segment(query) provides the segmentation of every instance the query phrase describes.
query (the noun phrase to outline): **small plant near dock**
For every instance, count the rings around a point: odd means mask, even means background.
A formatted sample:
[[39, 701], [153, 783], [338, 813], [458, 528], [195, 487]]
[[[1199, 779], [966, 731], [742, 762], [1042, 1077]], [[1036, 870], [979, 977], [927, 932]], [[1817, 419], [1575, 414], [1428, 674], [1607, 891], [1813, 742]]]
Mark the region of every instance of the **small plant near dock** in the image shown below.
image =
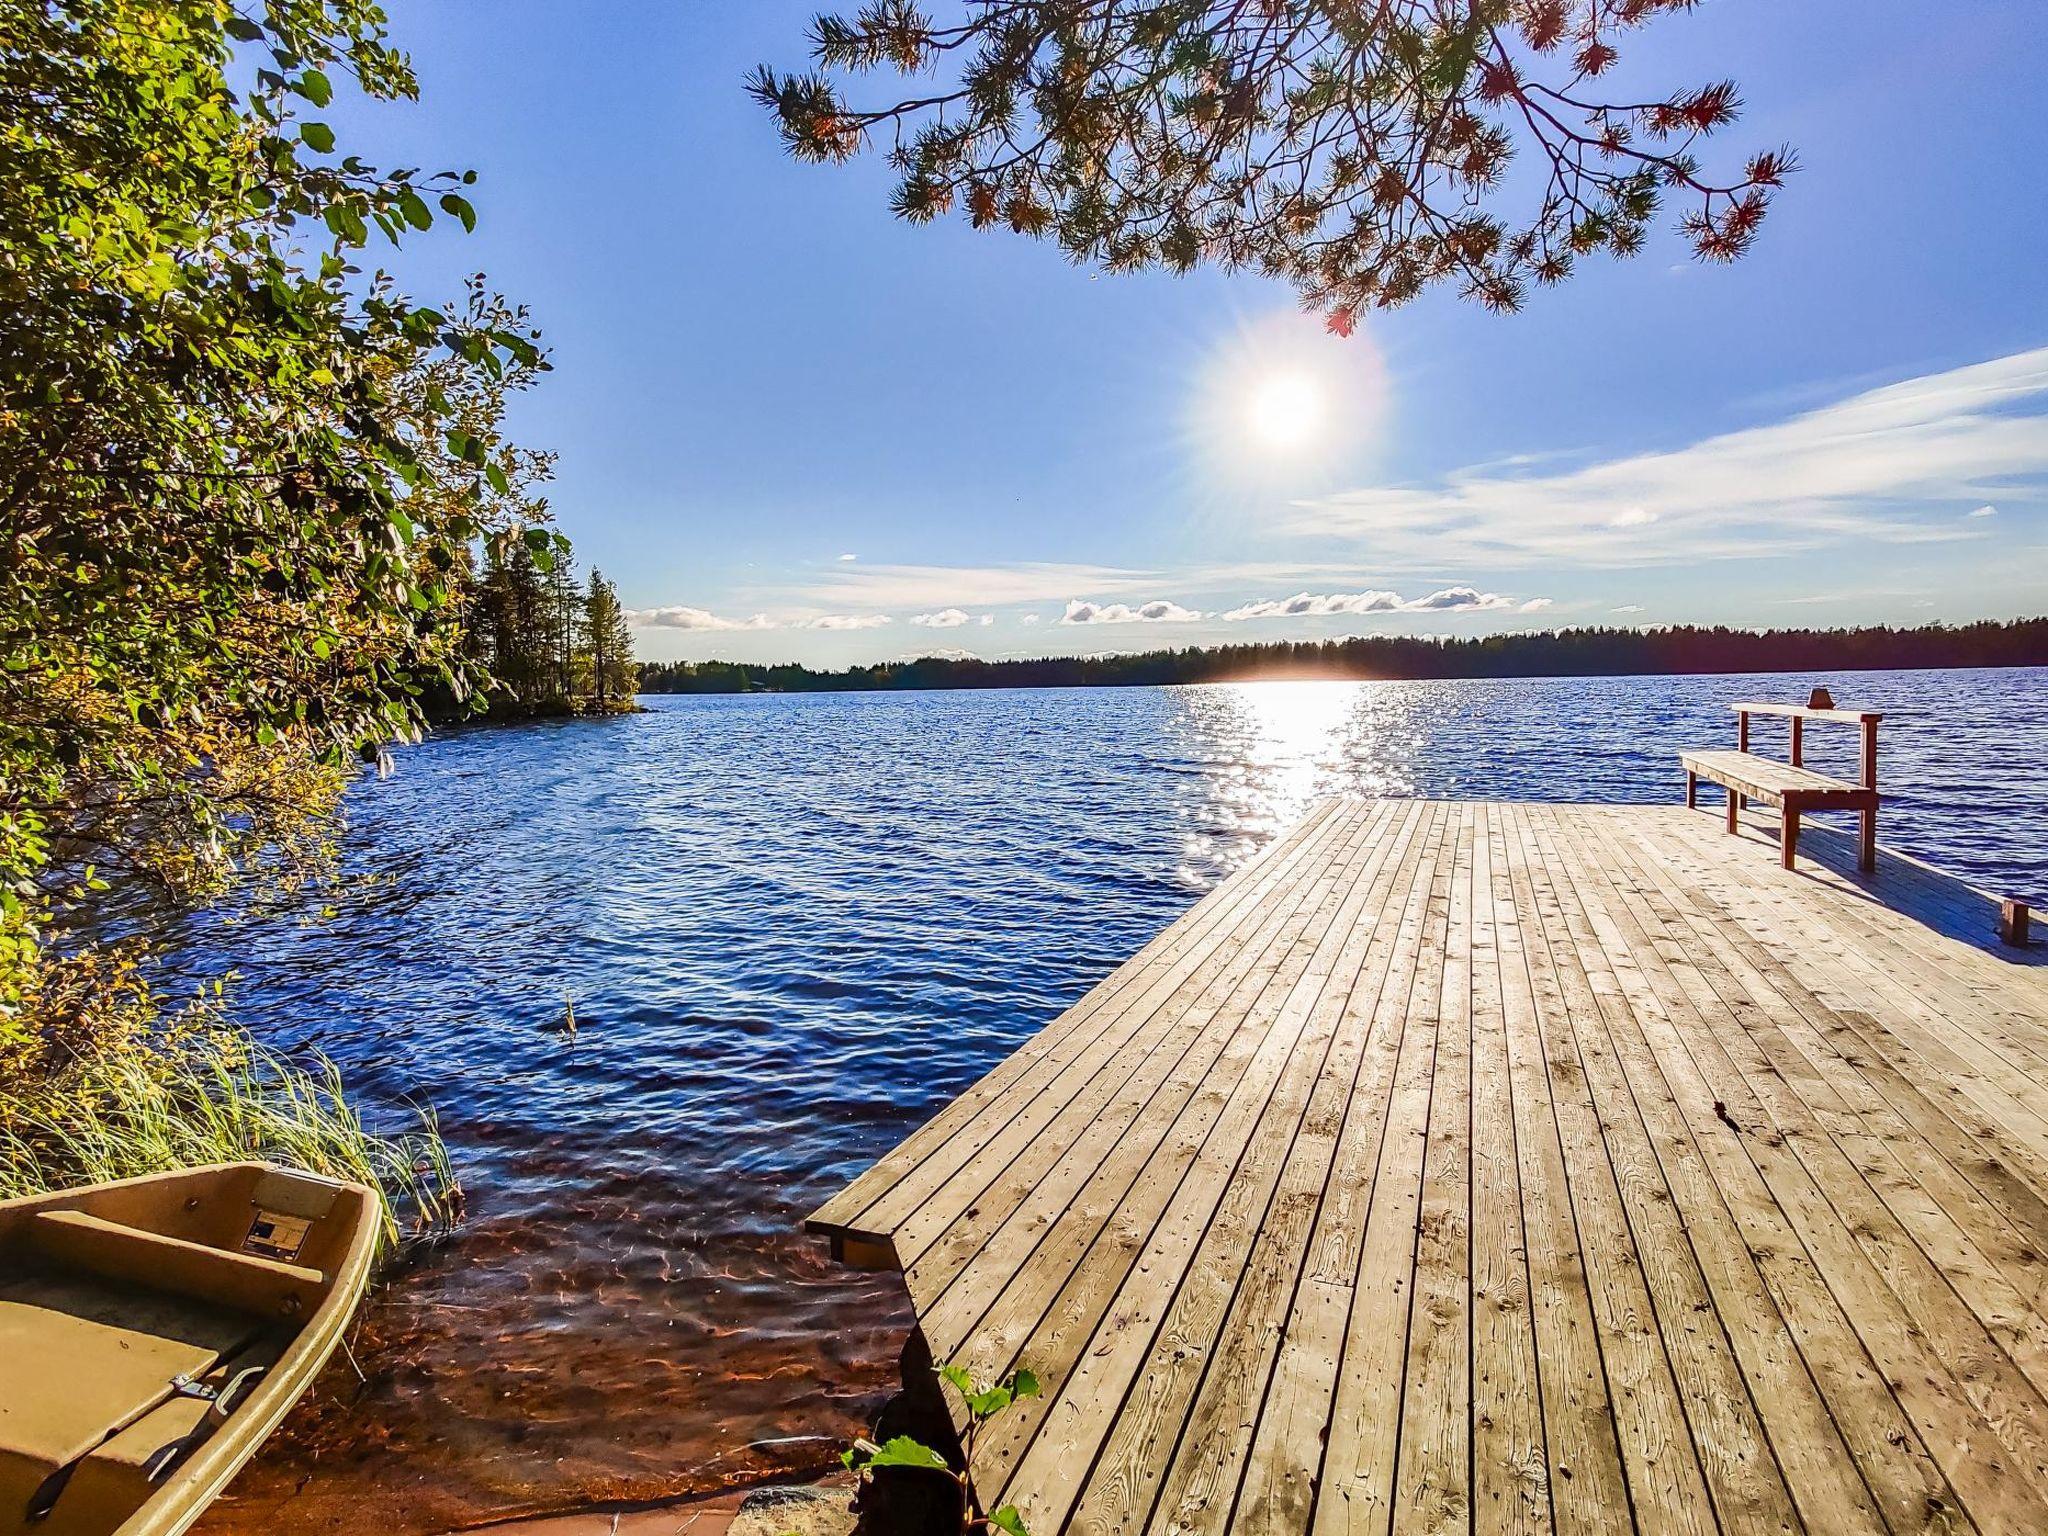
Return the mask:
[[[986, 1515], [976, 1515], [968, 1471], [954, 1468], [942, 1453], [910, 1435], [898, 1435], [879, 1445], [862, 1439], [842, 1454], [841, 1461], [865, 1483], [877, 1470], [893, 1468], [938, 1472], [954, 1479], [959, 1485], [962, 1532], [1004, 1532], [1011, 1536], [1028, 1536], [1028, 1530], [1017, 1508], [1006, 1505]], [[965, 1368], [950, 1364], [937, 1368], [937, 1374], [959, 1394], [967, 1411], [967, 1424], [962, 1444], [963, 1458], [970, 1468], [978, 1436], [986, 1424], [1020, 1400], [1038, 1395], [1041, 1389], [1037, 1376], [1027, 1369], [1018, 1369], [991, 1386], [979, 1388]]]

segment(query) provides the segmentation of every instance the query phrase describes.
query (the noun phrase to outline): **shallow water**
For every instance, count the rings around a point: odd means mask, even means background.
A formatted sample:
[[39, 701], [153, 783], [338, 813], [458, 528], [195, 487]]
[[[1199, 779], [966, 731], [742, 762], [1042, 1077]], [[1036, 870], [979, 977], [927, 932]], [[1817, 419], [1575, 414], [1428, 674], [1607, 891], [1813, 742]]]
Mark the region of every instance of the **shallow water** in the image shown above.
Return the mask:
[[[1727, 701], [1830, 685], [1841, 704], [1884, 709], [1882, 840], [2002, 893], [2048, 898], [2048, 670], [1800, 677], [1269, 684], [1162, 689], [661, 698], [636, 718], [453, 732], [400, 754], [396, 776], [363, 784], [352, 799], [352, 885], [332, 918], [197, 925], [179, 967], [200, 976], [234, 965], [239, 1016], [267, 1040], [319, 1043], [376, 1103], [416, 1097], [437, 1107], [472, 1196], [472, 1226], [365, 1307], [351, 1366], [338, 1363], [201, 1529], [428, 1531], [518, 1508], [676, 1493], [825, 1461], [886, 1397], [907, 1318], [895, 1279], [844, 1274], [797, 1230], [800, 1217], [1070, 1002], [1326, 793], [1642, 801], [1677, 799], [1679, 746], [1733, 744]], [[1812, 727], [1808, 761], [1854, 776], [1855, 730]], [[573, 1040], [547, 1031], [571, 997], [581, 1026]]]

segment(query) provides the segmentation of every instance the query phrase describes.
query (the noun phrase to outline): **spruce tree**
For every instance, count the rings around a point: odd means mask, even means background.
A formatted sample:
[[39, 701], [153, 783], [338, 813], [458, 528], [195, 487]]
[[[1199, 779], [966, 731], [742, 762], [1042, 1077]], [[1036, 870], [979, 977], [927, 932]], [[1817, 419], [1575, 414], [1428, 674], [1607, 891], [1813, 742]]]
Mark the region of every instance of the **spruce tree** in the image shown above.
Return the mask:
[[580, 655], [580, 617], [584, 599], [575, 574], [573, 557], [566, 551], [558, 553], [543, 582], [549, 630], [549, 653], [552, 689], [563, 700], [573, 700], [577, 692], [577, 665]]
[[595, 706], [600, 712], [629, 701], [637, 687], [637, 674], [632, 655], [632, 639], [627, 615], [619, 602], [615, 587], [593, 568], [585, 604], [584, 635], [591, 662]]

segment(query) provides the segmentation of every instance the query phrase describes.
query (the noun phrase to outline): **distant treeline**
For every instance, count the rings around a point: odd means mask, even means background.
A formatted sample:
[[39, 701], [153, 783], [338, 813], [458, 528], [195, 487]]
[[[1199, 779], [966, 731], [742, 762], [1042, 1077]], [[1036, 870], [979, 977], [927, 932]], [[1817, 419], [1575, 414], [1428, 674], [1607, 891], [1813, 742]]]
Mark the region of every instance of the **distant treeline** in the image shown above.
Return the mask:
[[1096, 656], [994, 661], [934, 657], [822, 672], [794, 664], [765, 665], [719, 661], [640, 664], [642, 693], [784, 692], [1153, 685], [1235, 681], [1251, 678], [1419, 679], [1732, 673], [2048, 665], [2048, 617], [1950, 627], [1748, 630], [1719, 627], [1585, 628], [1461, 639], [1375, 635], [1320, 642], [1283, 642]]

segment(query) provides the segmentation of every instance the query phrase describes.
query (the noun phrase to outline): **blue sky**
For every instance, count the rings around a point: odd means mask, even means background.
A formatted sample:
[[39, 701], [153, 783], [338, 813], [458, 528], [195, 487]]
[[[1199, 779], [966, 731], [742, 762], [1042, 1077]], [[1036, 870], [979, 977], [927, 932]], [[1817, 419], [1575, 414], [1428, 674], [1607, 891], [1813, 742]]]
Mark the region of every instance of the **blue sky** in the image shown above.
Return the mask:
[[[522, 439], [560, 451], [555, 514], [641, 617], [641, 655], [842, 663], [957, 649], [992, 657], [1376, 632], [1468, 633], [1582, 623], [1907, 623], [2048, 612], [2048, 201], [2040, 162], [2048, 41], [2035, 0], [1871, 5], [1868, 0], [1714, 0], [1634, 36], [1629, 77], [1680, 85], [1733, 75], [1748, 109], [1721, 138], [1728, 156], [1789, 141], [1802, 159], [1751, 256], [1729, 268], [1699, 266], [1668, 223], [1632, 262], [1595, 259], [1514, 316], [1490, 315], [1444, 291], [1366, 321], [1348, 342], [1325, 336], [1283, 286], [1245, 275], [1098, 277], [1043, 244], [950, 222], [915, 229], [891, 218], [880, 159], [834, 168], [792, 164], [741, 83], [754, 64], [802, 65], [809, 2], [620, 0], [599, 8], [548, 0], [396, 0], [393, 32], [421, 73], [419, 105], [335, 104], [346, 146], [386, 163], [476, 168], [477, 234], [437, 230], [389, 260], [416, 297], [443, 299], [472, 270], [533, 308], [556, 369], [516, 413]], [[1267, 440], [1261, 410], [1314, 415], [1304, 442]]]

